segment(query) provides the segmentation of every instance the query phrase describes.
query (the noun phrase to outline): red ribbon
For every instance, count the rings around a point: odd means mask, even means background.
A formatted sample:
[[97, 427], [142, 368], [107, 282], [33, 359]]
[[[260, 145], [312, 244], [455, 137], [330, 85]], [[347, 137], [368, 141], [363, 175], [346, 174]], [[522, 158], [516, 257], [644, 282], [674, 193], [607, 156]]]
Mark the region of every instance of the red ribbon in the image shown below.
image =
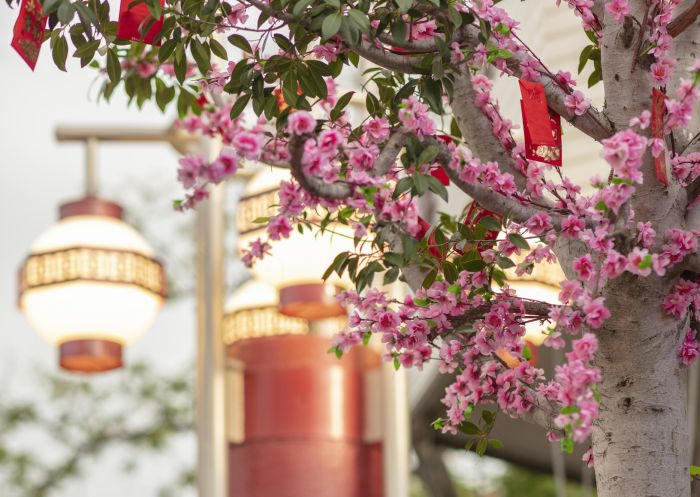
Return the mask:
[[[136, 0], [121, 0], [119, 16], [117, 28], [117, 37], [122, 39], [146, 43], [149, 44], [154, 44], [154, 40], [161, 31], [163, 26], [163, 16], [153, 22], [151, 26], [143, 36], [139, 29], [147, 25], [153, 19], [147, 6], [144, 2], [136, 5], [130, 6]], [[161, 7], [164, 5], [164, 0], [160, 0]]]
[[[653, 138], [664, 139], [664, 119], [666, 111], [665, 103], [666, 95], [655, 87], [652, 92], [651, 128], [651, 134]], [[655, 158], [655, 165], [656, 175], [660, 182], [666, 186], [670, 185], [669, 184], [666, 167], [665, 154], [663, 152], [660, 156]]]
[[23, 0], [20, 8], [19, 15], [15, 24], [13, 34], [11, 45], [18, 53], [33, 71], [35, 68], [43, 41], [48, 17], [42, 15], [42, 8], [39, 0]]
[[521, 80], [519, 81], [522, 99], [521, 106], [525, 143], [525, 152], [528, 159], [558, 166], [562, 165], [561, 117], [549, 109], [547, 105], [544, 87], [541, 83]]

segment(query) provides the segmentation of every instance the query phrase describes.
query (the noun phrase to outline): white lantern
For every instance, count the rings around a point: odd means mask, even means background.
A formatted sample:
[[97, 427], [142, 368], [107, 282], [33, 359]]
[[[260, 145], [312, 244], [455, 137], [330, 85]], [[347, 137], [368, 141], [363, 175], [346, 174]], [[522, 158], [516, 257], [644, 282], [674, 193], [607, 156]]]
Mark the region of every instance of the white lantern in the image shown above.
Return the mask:
[[[354, 251], [353, 231], [349, 226], [334, 223], [322, 234], [300, 233], [294, 230], [288, 238], [273, 243], [273, 254], [255, 262], [251, 270], [256, 278], [270, 285], [280, 292], [280, 312], [292, 316], [313, 320], [337, 316], [345, 313], [335, 299], [338, 286], [350, 286], [349, 280], [340, 278], [333, 273], [325, 285], [321, 282], [323, 274], [339, 252]], [[279, 204], [279, 183], [290, 178], [289, 170], [265, 168], [251, 179], [238, 206], [237, 223], [239, 233], [238, 250], [246, 249], [251, 241], [264, 236], [264, 225], [254, 223], [256, 219], [269, 216], [274, 212], [271, 207]]]
[[59, 361], [62, 368], [75, 371], [92, 372], [107, 370], [122, 366], [122, 347], [139, 338], [152, 324], [164, 300], [166, 289], [165, 275], [161, 263], [154, 259], [152, 249], [140, 234], [121, 220], [121, 208], [116, 204], [91, 197], [61, 206], [59, 222], [43, 233], [31, 246], [30, 253], [19, 271], [19, 306], [34, 329], [44, 338], [59, 347]]

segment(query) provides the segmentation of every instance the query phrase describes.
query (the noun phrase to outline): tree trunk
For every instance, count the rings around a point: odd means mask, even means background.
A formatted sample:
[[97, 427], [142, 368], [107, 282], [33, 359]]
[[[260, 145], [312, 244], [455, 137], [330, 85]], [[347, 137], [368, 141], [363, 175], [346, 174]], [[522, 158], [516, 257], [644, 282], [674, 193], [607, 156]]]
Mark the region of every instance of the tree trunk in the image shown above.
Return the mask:
[[595, 364], [601, 370], [602, 380], [599, 386], [600, 399], [600, 415], [593, 437], [593, 447], [598, 497], [685, 497], [690, 495], [689, 462], [690, 444], [686, 411], [688, 370], [678, 360], [677, 350], [687, 323], [676, 321], [662, 311], [661, 301], [668, 290], [659, 278], [645, 278], [621, 277], [606, 292], [613, 316], [598, 334], [600, 345]]

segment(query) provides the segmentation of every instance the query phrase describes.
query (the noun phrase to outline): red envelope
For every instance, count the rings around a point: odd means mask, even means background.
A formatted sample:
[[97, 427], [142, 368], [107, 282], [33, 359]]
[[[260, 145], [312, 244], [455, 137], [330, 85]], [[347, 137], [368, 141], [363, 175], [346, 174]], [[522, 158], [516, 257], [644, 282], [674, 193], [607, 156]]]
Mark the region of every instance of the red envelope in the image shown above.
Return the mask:
[[[664, 119], [666, 111], [665, 103], [666, 95], [655, 87], [652, 92], [651, 128], [651, 133], [653, 138], [664, 139]], [[657, 177], [661, 183], [668, 187], [669, 184], [664, 153], [655, 159], [655, 168]]]
[[[117, 37], [122, 39], [153, 44], [155, 37], [161, 32], [163, 24], [163, 16], [154, 22], [144, 36], [140, 33], [139, 28], [147, 25], [152, 19], [146, 3], [142, 3], [129, 7], [135, 0], [121, 0], [120, 10], [117, 29]], [[164, 0], [160, 0], [161, 7], [164, 5]], [[160, 46], [160, 41], [156, 45]]]
[[23, 0], [20, 8], [19, 15], [15, 24], [11, 45], [24, 60], [33, 72], [37, 61], [43, 41], [48, 17], [42, 15], [42, 8], [39, 0]]
[[521, 102], [522, 106], [523, 119], [528, 121], [525, 127], [534, 143], [538, 145], [556, 146], [552, 131], [543, 83], [519, 80], [519, 84], [522, 98]]
[[521, 105], [525, 143], [526, 157], [531, 160], [542, 162], [557, 166], [562, 166], [561, 122], [559, 116], [548, 108], [543, 83], [520, 80], [519, 84], [522, 98]]
[[560, 116], [551, 110], [548, 110], [549, 127], [554, 145], [550, 145], [536, 142], [531, 138], [528, 116], [523, 108], [523, 100], [521, 104], [525, 142], [525, 156], [530, 160], [542, 162], [559, 167], [562, 166], [562, 152], [561, 123]]

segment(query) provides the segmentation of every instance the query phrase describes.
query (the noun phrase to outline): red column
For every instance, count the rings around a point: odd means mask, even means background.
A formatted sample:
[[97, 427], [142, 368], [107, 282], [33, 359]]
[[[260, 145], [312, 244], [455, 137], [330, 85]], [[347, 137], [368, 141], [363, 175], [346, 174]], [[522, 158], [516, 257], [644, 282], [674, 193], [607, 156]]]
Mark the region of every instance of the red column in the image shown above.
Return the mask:
[[332, 344], [328, 338], [306, 335], [282, 335], [240, 341], [229, 347], [229, 357], [241, 361], [244, 368], [244, 442], [229, 445], [230, 472], [229, 497], [382, 497], [381, 444], [364, 440], [367, 373], [380, 367], [379, 354], [368, 348], [358, 347], [339, 360], [327, 351]]

